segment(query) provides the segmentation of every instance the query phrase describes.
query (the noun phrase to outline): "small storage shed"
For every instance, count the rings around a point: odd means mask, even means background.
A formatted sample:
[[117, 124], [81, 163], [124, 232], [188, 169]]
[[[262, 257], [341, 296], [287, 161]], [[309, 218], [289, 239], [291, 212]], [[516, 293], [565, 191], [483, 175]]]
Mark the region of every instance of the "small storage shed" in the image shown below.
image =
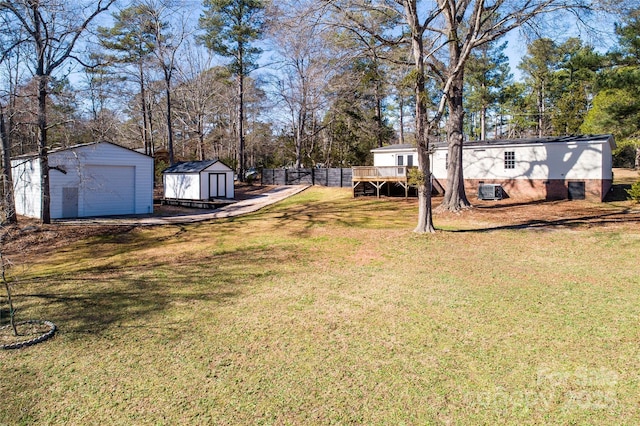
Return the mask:
[[[153, 158], [130, 149], [108, 142], [97, 142], [50, 151], [48, 157], [50, 172], [50, 211], [52, 219], [117, 215], [144, 214], [153, 212]], [[37, 155], [15, 157], [11, 160], [17, 214], [41, 219], [41, 202], [40, 161]]]
[[199, 201], [223, 198], [234, 199], [234, 173], [232, 169], [220, 161], [216, 159], [204, 161], [179, 162], [163, 171], [164, 194], [164, 198], [168, 200], [194, 200]]

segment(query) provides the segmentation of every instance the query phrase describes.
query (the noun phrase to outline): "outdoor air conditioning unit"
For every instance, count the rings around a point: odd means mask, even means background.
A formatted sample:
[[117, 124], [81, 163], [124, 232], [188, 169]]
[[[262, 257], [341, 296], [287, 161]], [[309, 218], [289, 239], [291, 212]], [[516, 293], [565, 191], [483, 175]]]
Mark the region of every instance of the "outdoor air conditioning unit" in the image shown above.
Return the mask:
[[480, 184], [478, 188], [478, 198], [482, 200], [499, 200], [503, 198], [503, 189], [501, 185], [497, 184]]

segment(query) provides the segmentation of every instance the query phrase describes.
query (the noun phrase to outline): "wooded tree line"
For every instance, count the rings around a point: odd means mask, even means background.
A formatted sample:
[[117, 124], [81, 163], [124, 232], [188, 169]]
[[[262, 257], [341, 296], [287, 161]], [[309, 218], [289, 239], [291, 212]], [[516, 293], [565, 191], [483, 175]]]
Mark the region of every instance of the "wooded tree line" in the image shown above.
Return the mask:
[[[640, 133], [640, 8], [632, 2], [607, 1], [608, 19], [597, 24], [615, 29], [615, 47], [604, 53], [579, 38], [558, 37], [545, 29], [545, 23], [577, 15], [583, 23], [602, 9], [599, 1], [538, 1], [294, 0], [206, 0], [202, 3], [167, 0], [135, 0], [116, 4], [112, 1], [13, 0], [0, 2], [0, 89], [4, 146], [13, 155], [36, 152], [44, 159], [49, 149], [105, 139], [167, 160], [158, 167], [177, 161], [219, 158], [237, 170], [241, 180], [247, 167], [349, 166], [366, 164], [372, 148], [391, 143], [415, 143], [419, 149], [419, 163], [424, 182], [429, 174], [428, 151], [435, 142], [448, 144], [452, 163], [445, 209], [467, 208], [459, 165], [463, 140], [590, 133], [613, 133], [626, 150], [625, 166], [634, 160], [633, 146]], [[504, 34], [523, 27], [541, 36], [532, 38], [520, 66], [522, 81], [514, 81], [505, 52]], [[430, 192], [423, 187], [419, 231], [430, 230]]]

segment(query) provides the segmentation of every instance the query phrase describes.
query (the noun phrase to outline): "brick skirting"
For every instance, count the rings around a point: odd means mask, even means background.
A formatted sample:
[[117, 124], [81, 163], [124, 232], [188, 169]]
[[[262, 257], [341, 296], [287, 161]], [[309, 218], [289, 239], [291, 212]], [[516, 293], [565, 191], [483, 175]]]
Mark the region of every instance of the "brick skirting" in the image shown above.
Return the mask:
[[[465, 179], [465, 191], [470, 198], [476, 198], [478, 193], [478, 188], [481, 183], [488, 184], [500, 184], [503, 188], [504, 192], [508, 197], [513, 199], [534, 200], [542, 199], [547, 200], [559, 200], [570, 199], [570, 193], [569, 188], [570, 184], [581, 186], [578, 182], [584, 182], [584, 191], [585, 199], [591, 201], [603, 201], [612, 184], [612, 180], [605, 180], [587, 179], [583, 180], [575, 179], [563, 180], [559, 179], [555, 180], [543, 180], [515, 179], [506, 181], [486, 179], [485, 180]], [[439, 183], [446, 188], [446, 179], [438, 180]]]

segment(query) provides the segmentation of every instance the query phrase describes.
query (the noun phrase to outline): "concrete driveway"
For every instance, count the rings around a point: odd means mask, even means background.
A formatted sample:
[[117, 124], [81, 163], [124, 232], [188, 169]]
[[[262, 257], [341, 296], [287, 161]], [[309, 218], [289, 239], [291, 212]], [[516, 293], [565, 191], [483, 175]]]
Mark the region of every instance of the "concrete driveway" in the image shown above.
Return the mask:
[[309, 187], [309, 185], [292, 185], [290, 186], [281, 186], [246, 200], [239, 201], [214, 210], [203, 210], [193, 209], [193, 213], [170, 216], [124, 216], [64, 219], [55, 220], [55, 223], [74, 225], [88, 224], [111, 225], [130, 225], [143, 226], [173, 224], [194, 223], [209, 220], [233, 217], [251, 213], [278, 202], [303, 191]]

